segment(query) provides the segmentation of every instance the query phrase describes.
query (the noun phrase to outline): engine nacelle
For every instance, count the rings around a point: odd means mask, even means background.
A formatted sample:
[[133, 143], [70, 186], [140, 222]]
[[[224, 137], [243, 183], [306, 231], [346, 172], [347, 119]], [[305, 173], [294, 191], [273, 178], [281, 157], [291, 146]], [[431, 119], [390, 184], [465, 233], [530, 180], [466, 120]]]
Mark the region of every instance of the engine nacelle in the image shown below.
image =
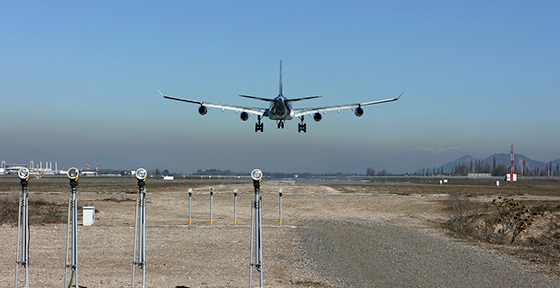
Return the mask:
[[322, 116], [321, 114], [317, 112], [318, 113], [314, 113], [313, 116], [313, 120], [317, 122], [318, 122], [322, 120]]
[[198, 111], [200, 115], [204, 115], [207, 114], [208, 110], [208, 108], [206, 106], [202, 105], [201, 105], [198, 110]]
[[362, 116], [364, 112], [362, 108], [361, 107], [357, 107], [354, 111], [354, 113], [357, 117], [361, 117]]
[[248, 113], [246, 112], [242, 112], [240, 115], [240, 119], [243, 121], [247, 121], [249, 117]]

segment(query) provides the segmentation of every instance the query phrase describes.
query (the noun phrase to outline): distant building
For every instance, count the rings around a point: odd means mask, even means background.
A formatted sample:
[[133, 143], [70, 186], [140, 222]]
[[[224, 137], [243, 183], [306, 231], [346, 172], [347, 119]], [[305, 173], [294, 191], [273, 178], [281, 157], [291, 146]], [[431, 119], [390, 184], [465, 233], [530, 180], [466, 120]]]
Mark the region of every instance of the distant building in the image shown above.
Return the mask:
[[28, 168], [25, 165], [17, 164], [13, 165], [11, 165], [7, 166], [4, 170], [4, 174], [17, 174], [19, 170], [23, 168]]
[[505, 177], [505, 181], [517, 181], [517, 174], [513, 174], [509, 173], [511, 174], [506, 174]]

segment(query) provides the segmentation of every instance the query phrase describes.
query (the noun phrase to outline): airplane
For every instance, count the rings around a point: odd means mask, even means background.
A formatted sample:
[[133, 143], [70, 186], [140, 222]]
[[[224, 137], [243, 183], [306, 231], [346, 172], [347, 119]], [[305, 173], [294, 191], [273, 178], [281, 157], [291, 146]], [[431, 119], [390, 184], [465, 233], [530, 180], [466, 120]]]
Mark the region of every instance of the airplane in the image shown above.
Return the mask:
[[84, 171], [84, 170], [82, 167], [79, 171], [79, 174], [83, 176], [97, 176], [98, 174], [98, 166], [97, 168], [96, 166], [94, 171], [89, 171], [89, 162], [88, 164], [88, 170]]
[[208, 108], [218, 108], [223, 110], [233, 110], [236, 114], [241, 112], [240, 117], [242, 121], [247, 121], [252, 114], [257, 114], [257, 122], [255, 125], [255, 132], [264, 132], [264, 123], [261, 123], [261, 119], [266, 117], [277, 122], [278, 129], [284, 129], [284, 121], [299, 118], [301, 122], [298, 125], [298, 133], [302, 132], [306, 134], [306, 123], [304, 123], [304, 116], [308, 114], [317, 122], [321, 121], [322, 117], [321, 113], [326, 114], [326, 112], [335, 110], [338, 112], [343, 109], [351, 109], [357, 117], [361, 117], [364, 112], [362, 107], [365, 106], [395, 101], [399, 100], [403, 93], [399, 97], [367, 102], [339, 105], [321, 107], [297, 109], [292, 108], [292, 103], [299, 101], [313, 99], [323, 97], [321, 96], [313, 96], [291, 99], [284, 97], [282, 91], [282, 61], [280, 61], [280, 70], [279, 93], [277, 97], [273, 98], [266, 98], [248, 95], [238, 95], [241, 97], [270, 102], [269, 108], [258, 108], [242, 106], [222, 104], [174, 97], [166, 95], [158, 90], [161, 95], [166, 99], [186, 102], [200, 105], [198, 111], [200, 115], [204, 115], [208, 113]]

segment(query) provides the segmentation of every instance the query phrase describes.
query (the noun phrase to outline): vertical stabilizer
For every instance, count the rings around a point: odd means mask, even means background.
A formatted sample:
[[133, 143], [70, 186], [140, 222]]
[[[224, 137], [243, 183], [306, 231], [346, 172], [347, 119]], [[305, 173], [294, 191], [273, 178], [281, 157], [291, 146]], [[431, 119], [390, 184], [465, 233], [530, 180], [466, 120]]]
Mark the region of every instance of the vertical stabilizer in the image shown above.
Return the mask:
[[283, 96], [282, 89], [282, 61], [280, 61], [280, 73], [279, 88], [279, 95], [277, 96]]

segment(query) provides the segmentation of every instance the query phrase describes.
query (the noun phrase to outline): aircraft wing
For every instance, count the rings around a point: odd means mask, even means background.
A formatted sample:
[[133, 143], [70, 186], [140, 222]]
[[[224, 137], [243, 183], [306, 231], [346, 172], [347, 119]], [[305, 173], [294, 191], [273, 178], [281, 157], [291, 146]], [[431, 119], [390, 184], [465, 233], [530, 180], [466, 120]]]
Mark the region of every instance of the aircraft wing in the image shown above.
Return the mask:
[[233, 105], [214, 103], [208, 102], [181, 98], [165, 95], [159, 91], [162, 96], [167, 99], [185, 102], [196, 104], [203, 106], [214, 108], [218, 108], [224, 110], [231, 110], [236, 112], [245, 112], [262, 116], [266, 109], [260, 108], [249, 107]]
[[371, 105], [384, 103], [391, 102], [399, 100], [402, 95], [402, 92], [399, 97], [373, 101], [360, 103], [348, 104], [330, 106], [310, 108], [298, 109], [294, 109], [294, 117], [299, 117], [307, 114], [320, 113], [336, 110], [338, 111], [344, 109], [354, 109], [359, 107]]

